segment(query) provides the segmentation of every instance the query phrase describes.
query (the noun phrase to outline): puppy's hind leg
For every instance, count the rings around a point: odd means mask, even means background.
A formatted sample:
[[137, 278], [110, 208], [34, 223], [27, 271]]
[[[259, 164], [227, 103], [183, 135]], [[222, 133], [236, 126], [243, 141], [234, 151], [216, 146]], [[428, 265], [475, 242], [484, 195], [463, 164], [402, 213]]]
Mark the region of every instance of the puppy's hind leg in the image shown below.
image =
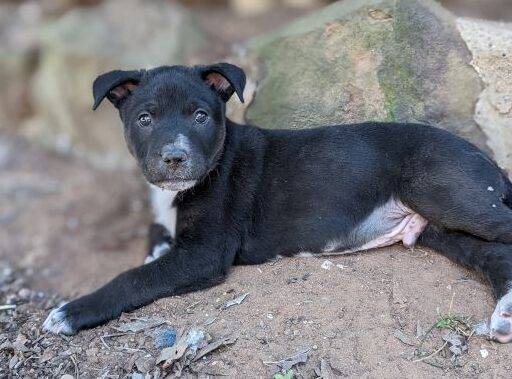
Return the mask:
[[418, 244], [436, 250], [452, 260], [481, 272], [489, 280], [494, 295], [497, 300], [497, 304], [490, 320], [490, 336], [503, 344], [512, 341], [512, 245], [486, 241], [466, 233], [451, 231], [435, 226], [429, 225], [418, 239]]
[[481, 238], [488, 241], [512, 244], [512, 185], [506, 176], [495, 166], [477, 155], [465, 159], [439, 162], [427, 173], [423, 173], [418, 169], [421, 174], [410, 175], [411, 179], [403, 188], [402, 200], [409, 206], [428, 220], [447, 229], [461, 231]]

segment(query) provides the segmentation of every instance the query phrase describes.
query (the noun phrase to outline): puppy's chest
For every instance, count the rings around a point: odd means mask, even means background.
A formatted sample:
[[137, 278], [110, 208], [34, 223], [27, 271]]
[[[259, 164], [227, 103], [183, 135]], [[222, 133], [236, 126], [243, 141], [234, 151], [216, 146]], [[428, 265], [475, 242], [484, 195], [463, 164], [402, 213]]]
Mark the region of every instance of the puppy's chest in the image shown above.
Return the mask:
[[154, 218], [154, 222], [163, 226], [169, 233], [172, 238], [176, 238], [177, 220], [177, 209], [174, 202], [177, 192], [173, 191], [164, 190], [151, 184], [150, 189], [150, 200]]

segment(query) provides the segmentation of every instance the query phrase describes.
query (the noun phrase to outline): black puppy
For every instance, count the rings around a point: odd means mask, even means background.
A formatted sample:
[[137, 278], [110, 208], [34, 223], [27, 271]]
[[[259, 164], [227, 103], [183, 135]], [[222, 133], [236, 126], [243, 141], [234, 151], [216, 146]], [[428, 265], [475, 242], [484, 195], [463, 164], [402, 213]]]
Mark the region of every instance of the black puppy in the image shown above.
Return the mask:
[[233, 264], [259, 264], [281, 255], [316, 255], [354, 252], [402, 242], [407, 246], [417, 244], [434, 249], [454, 260], [482, 272], [489, 280], [498, 302], [490, 322], [492, 336], [503, 343], [512, 340], [512, 208], [512, 184], [494, 162], [473, 145], [443, 130], [418, 124], [373, 123], [334, 126], [298, 131], [261, 129], [253, 126], [236, 124], [225, 118], [225, 103], [234, 92], [243, 101], [245, 73], [237, 66], [221, 63], [216, 65], [191, 67], [174, 66], [136, 71], [115, 71], [99, 76], [93, 84], [95, 109], [106, 96], [119, 110], [128, 147], [150, 185], [157, 223], [150, 228], [151, 244], [147, 264], [123, 273], [102, 288], [52, 311], [44, 324], [44, 329], [56, 333], [73, 334], [84, 328], [93, 327], [160, 298], [212, 286], [223, 280]]

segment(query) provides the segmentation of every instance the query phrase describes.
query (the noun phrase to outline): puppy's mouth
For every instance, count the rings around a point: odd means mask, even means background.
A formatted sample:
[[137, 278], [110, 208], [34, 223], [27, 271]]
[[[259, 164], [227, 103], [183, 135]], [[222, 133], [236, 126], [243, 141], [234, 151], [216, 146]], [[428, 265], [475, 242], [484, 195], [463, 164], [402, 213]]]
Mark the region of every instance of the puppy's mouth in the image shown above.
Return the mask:
[[158, 187], [164, 190], [173, 191], [183, 191], [193, 187], [197, 182], [197, 180], [193, 179], [171, 179], [173, 180], [168, 179], [170, 180], [165, 180], [152, 183], [153, 184]]

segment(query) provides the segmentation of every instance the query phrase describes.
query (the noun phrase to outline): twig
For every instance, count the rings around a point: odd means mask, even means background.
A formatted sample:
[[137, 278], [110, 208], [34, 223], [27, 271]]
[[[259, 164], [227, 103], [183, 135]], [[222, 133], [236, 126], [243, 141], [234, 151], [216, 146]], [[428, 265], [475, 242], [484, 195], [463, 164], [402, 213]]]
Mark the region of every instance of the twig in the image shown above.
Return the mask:
[[445, 366], [432, 362], [426, 361], [426, 360], [422, 362], [429, 365], [430, 365], [437, 368], [444, 369], [445, 369]]
[[75, 371], [75, 378], [78, 379], [79, 379], [79, 375], [78, 366], [75, 358], [74, 355], [70, 355], [70, 358], [74, 365]]
[[109, 350], [110, 350], [110, 346], [107, 344], [103, 338], [103, 336], [100, 336], [100, 339], [103, 345]]
[[202, 302], [203, 301], [199, 300], [188, 306], [185, 310], [186, 313], [189, 313], [192, 308], [193, 308]]
[[436, 355], [446, 347], [448, 343], [448, 341], [444, 341], [446, 342], [438, 349], [429, 355], [412, 361], [413, 362], [417, 362], [424, 361], [424, 360]]
[[118, 333], [108, 334], [101, 336], [100, 335], [100, 339], [103, 345], [108, 349], [110, 349], [110, 346], [105, 342], [105, 338], [118, 337], [130, 334], [133, 334], [131, 333], [125, 332], [127, 333]]
[[17, 309], [15, 308], [18, 307], [14, 304], [3, 304], [5, 305], [0, 305], [0, 311], [7, 310]]
[[284, 358], [278, 361], [262, 361], [262, 363], [268, 366], [271, 365], [277, 365], [283, 362], [283, 361], [290, 360], [303, 354], [305, 354], [309, 353], [310, 349], [305, 349], [307, 350], [301, 351], [299, 352], [294, 355]]
[[103, 335], [102, 337], [105, 338], [118, 337], [131, 334], [135, 334], [134, 333], [126, 332], [122, 332], [120, 333], [116, 333]]
[[49, 333], [46, 333], [42, 335], [34, 341], [32, 343], [33, 347], [34, 346], [45, 337], [47, 337], [45, 336]]
[[470, 333], [468, 337], [467, 335], [467, 341], [469, 341], [471, 339], [475, 332], [475, 330], [476, 329], [472, 328]]
[[437, 320], [425, 333], [422, 338], [419, 345], [418, 344], [417, 350], [419, 351], [423, 345], [429, 335], [434, 329], [437, 323]]
[[24, 360], [22, 362], [20, 366], [20, 367], [24, 365], [27, 362], [32, 359], [40, 359], [40, 356], [33, 354], [35, 355], [32, 355]]
[[147, 353], [147, 351], [141, 349], [125, 347], [119, 347], [116, 349], [121, 350], [125, 350], [131, 352], [140, 352]]
[[[148, 325], [136, 330], [130, 330], [124, 331], [121, 329], [116, 327], [112, 327], [113, 329], [122, 333], [121, 335], [129, 334], [133, 334], [140, 333], [140, 332], [155, 328], [164, 324], [169, 324], [167, 320], [162, 320]], [[132, 318], [135, 320], [147, 322], [148, 321], [143, 318]]]
[[69, 337], [63, 334], [60, 334], [60, 333], [56, 335], [59, 337], [63, 340], [69, 343], [70, 339]]

